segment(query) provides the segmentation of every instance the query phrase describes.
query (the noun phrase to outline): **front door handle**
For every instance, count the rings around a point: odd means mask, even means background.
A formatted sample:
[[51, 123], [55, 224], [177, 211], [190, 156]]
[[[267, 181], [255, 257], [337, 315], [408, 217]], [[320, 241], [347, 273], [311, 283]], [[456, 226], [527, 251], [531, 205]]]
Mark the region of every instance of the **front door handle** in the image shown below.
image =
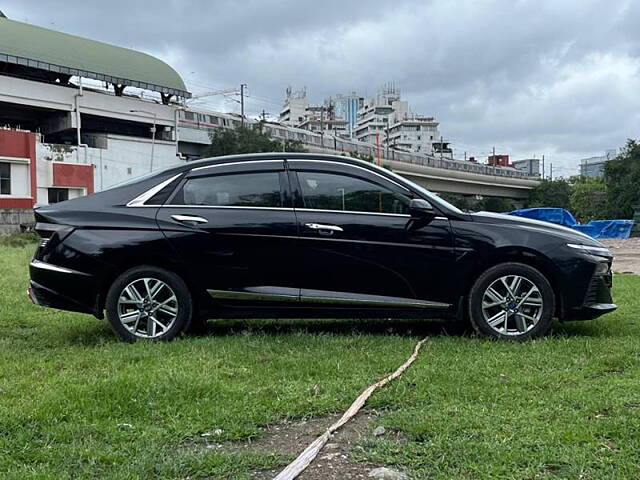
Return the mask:
[[202, 217], [193, 215], [187, 215], [177, 214], [170, 217], [175, 221], [181, 223], [195, 225], [208, 223], [208, 220]]
[[334, 225], [330, 225], [314, 223], [306, 223], [305, 226], [310, 229], [319, 231], [317, 232], [323, 235], [328, 236], [333, 235], [334, 232], [343, 232], [343, 230], [340, 226]]

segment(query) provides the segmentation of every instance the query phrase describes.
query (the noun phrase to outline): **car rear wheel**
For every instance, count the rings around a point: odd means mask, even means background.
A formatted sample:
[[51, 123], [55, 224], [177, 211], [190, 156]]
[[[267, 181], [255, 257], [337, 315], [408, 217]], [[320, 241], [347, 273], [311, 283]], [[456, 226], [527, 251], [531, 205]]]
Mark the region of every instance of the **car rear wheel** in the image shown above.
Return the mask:
[[553, 289], [544, 275], [531, 266], [518, 263], [505, 263], [490, 268], [480, 276], [473, 286], [469, 296], [469, 309], [471, 324], [478, 333], [489, 337], [510, 340], [524, 340], [541, 336], [547, 333], [550, 328], [555, 308], [555, 301]]
[[188, 288], [182, 279], [174, 273], [161, 268], [150, 266], [141, 266], [126, 271], [114, 281], [107, 295], [105, 307], [108, 319], [114, 331], [125, 341], [134, 341], [138, 339], [151, 340], [171, 340], [189, 327], [192, 315], [192, 299]]

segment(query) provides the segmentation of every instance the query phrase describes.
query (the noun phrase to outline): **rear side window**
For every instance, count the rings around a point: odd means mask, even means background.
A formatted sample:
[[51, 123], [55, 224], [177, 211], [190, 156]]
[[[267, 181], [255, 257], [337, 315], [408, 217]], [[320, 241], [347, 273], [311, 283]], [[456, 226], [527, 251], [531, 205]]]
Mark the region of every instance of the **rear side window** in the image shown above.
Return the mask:
[[297, 172], [300, 184], [305, 208], [340, 211], [404, 214], [408, 213], [408, 207], [411, 199], [407, 196], [395, 192], [372, 182], [362, 179], [346, 175], [320, 172]]
[[177, 196], [173, 203], [188, 205], [211, 206], [237, 206], [260, 207], [282, 207], [280, 184], [280, 177], [278, 172], [258, 172], [252, 173], [232, 174], [193, 178], [186, 181], [181, 192]]

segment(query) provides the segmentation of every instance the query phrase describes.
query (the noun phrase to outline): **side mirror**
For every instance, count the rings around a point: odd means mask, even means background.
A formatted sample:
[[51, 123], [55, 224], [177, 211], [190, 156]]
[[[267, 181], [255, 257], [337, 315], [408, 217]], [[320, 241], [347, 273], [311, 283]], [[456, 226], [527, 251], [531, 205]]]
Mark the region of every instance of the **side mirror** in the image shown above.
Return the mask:
[[435, 212], [431, 204], [427, 201], [423, 199], [412, 199], [409, 205], [409, 213], [412, 218], [418, 220], [424, 220], [426, 219], [431, 220], [435, 216]]
[[427, 225], [432, 221], [436, 214], [431, 204], [427, 201], [423, 199], [412, 199], [409, 205], [409, 210], [410, 218], [405, 228], [410, 231], [413, 230], [417, 230]]

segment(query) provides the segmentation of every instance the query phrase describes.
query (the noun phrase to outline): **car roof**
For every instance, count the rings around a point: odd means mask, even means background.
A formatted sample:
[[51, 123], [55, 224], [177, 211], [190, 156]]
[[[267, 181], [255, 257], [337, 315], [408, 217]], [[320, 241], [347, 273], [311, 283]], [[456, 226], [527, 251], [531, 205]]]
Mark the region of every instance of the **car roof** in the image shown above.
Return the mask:
[[263, 160], [281, 159], [288, 160], [295, 159], [324, 160], [367, 167], [371, 168], [373, 165], [369, 162], [354, 158], [337, 155], [316, 153], [282, 152], [270, 152], [268, 153], [253, 153], [239, 154], [205, 158], [188, 162], [175, 168], [176, 171], [182, 171], [198, 167], [230, 162], [240, 162], [244, 160], [252, 160], [250, 161]]

